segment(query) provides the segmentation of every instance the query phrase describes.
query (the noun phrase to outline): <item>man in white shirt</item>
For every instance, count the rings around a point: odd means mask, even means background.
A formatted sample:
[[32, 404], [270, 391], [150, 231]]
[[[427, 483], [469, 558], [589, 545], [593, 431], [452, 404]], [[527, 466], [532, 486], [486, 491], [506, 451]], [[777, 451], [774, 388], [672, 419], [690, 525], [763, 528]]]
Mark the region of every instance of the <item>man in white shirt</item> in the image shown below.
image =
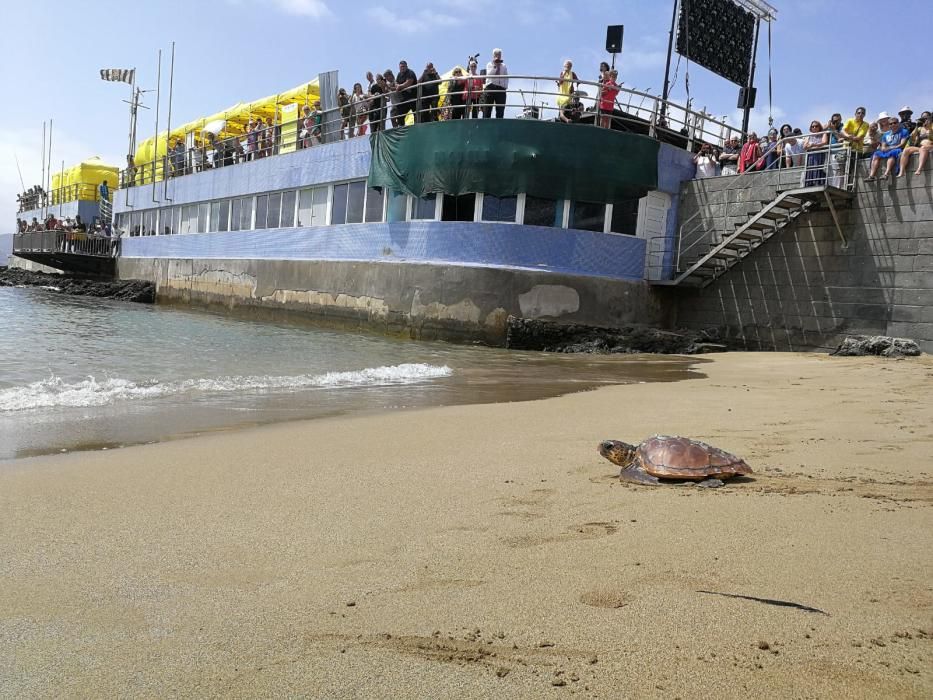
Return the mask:
[[693, 159], [696, 166], [696, 179], [715, 177], [719, 174], [719, 164], [714, 149], [708, 144], [703, 144], [699, 153], [696, 154]]
[[484, 118], [491, 118], [492, 106], [496, 105], [496, 118], [503, 119], [506, 102], [506, 91], [508, 87], [508, 70], [502, 59], [502, 50], [497, 48], [492, 51], [492, 60], [487, 64], [486, 73], [486, 84], [484, 92], [484, 99], [483, 114]]

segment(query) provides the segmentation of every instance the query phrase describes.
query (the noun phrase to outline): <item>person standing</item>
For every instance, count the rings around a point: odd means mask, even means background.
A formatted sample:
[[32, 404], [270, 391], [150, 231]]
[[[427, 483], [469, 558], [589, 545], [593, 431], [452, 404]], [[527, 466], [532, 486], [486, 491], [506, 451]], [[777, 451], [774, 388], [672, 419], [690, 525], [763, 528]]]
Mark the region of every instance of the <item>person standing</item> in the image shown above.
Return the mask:
[[502, 58], [502, 50], [497, 48], [492, 51], [492, 60], [487, 64], [486, 73], [486, 83], [484, 92], [485, 102], [483, 109], [484, 118], [491, 118], [493, 105], [495, 105], [497, 119], [503, 118], [506, 104], [506, 93], [509, 81], [507, 67]]
[[735, 136], [731, 136], [725, 144], [719, 157], [721, 169], [721, 175], [736, 175], [738, 172], [738, 163], [741, 149], [739, 145], [739, 139]]
[[572, 69], [573, 65], [571, 60], [567, 59], [564, 63], [559, 79], [556, 82], [558, 90], [557, 105], [560, 110], [569, 101], [572, 93], [576, 88], [579, 79]]
[[408, 66], [407, 61], [401, 60], [399, 64], [399, 72], [395, 78], [395, 90], [398, 94], [397, 103], [392, 112], [393, 127], [400, 127], [405, 125], [407, 114], [415, 110], [417, 76]]
[[471, 59], [468, 64], [467, 92], [466, 95], [466, 116], [474, 119], [478, 118], [480, 106], [484, 89], [485, 79], [477, 74], [478, 66], [476, 59]]
[[439, 100], [439, 86], [440, 76], [437, 72], [432, 62], [428, 62], [419, 80], [421, 84], [421, 98], [418, 106], [417, 121], [423, 123], [432, 122], [437, 120], [437, 108]]
[[388, 91], [386, 80], [383, 74], [376, 74], [374, 79], [372, 72], [368, 72], [367, 77], [369, 84], [369, 90], [370, 98], [368, 104], [368, 119], [371, 133], [376, 133], [383, 130], [385, 126], [386, 108], [385, 96]]
[[464, 78], [463, 73], [460, 66], [456, 66], [452, 72], [452, 76], [448, 81], [446, 97], [447, 104], [450, 108], [450, 119], [460, 119], [464, 118], [468, 80], [468, 78]]
[[107, 180], [103, 180], [98, 189], [100, 200], [105, 201], [110, 201], [110, 196], [108, 182]]
[[611, 122], [615, 107], [615, 99], [619, 92], [620, 88], [616, 80], [618, 73], [615, 69], [610, 69], [601, 83], [599, 91], [599, 98], [600, 126], [604, 128], [611, 128]]
[[839, 138], [844, 141], [849, 148], [861, 157], [865, 150], [865, 140], [869, 132], [869, 125], [864, 119], [866, 112], [866, 108], [860, 106], [855, 111], [854, 117], [846, 121], [842, 129], [839, 133]]

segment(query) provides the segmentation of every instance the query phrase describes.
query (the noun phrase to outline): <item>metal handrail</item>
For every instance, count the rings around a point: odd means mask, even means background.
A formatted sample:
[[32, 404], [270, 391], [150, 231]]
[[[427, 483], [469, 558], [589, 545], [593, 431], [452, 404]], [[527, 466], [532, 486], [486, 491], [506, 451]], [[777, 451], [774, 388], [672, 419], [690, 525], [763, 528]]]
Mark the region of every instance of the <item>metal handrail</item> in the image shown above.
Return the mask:
[[[744, 185], [744, 179], [768, 173], [795, 171], [801, 172], [801, 183], [805, 182], [810, 171], [825, 169], [824, 184], [851, 192], [855, 184], [852, 150], [848, 143], [830, 143], [829, 145], [796, 154], [801, 157], [801, 164], [797, 165], [764, 169], [747, 170], [736, 175], [722, 176], [736, 178], [736, 185], [726, 190], [727, 196], [730, 191], [737, 191], [753, 184]], [[685, 233], [685, 228], [703, 213], [698, 211], [682, 223], [678, 229], [677, 251], [674, 269], [678, 272], [682, 271], [681, 263], [685, 256], [698, 245], [708, 240], [709, 229], [702, 220]], [[779, 145], [791, 140], [804, 140], [811, 136], [835, 135], [832, 130], [824, 130], [813, 134], [785, 137], [774, 142], [774, 150]], [[836, 163], [834, 155], [845, 154], [842, 172], [830, 175], [830, 167]], [[825, 154], [824, 162], [813, 167], [808, 162], [808, 154]], [[722, 206], [726, 212], [730, 205], [737, 202], [727, 200]], [[762, 163], [766, 154], [757, 162]], [[779, 158], [787, 157], [783, 153]], [[738, 184], [741, 177], [743, 184]]]
[[[394, 107], [389, 92], [379, 96], [366, 96], [377, 101], [365, 110], [343, 115], [340, 107], [322, 112], [319, 134], [303, 134], [304, 120], [300, 119], [266, 126], [259, 137], [257, 147], [251, 150], [247, 133], [214, 140], [221, 148], [213, 148], [204, 132], [196, 132], [195, 139], [199, 144], [182, 152], [170, 152], [153, 161], [139, 163], [120, 172], [120, 187], [132, 187], [218, 167], [224, 167], [317, 145], [358, 136], [358, 126], [365, 125], [374, 130], [384, 127]], [[599, 127], [600, 117], [608, 117], [613, 129], [644, 131], [653, 138], [667, 133], [681, 140], [691, 150], [695, 142], [722, 143], [740, 131], [703, 111], [697, 111], [668, 101], [666, 110], [661, 111], [662, 99], [647, 92], [620, 86], [611, 114], [601, 111], [599, 105], [600, 82], [575, 80], [576, 90], [589, 89], [592, 93], [583, 95], [581, 119], [587, 123]], [[560, 76], [509, 75], [509, 89], [505, 90], [504, 114], [513, 117], [540, 119], [550, 116], [557, 119], [562, 109], [555, 102], [564, 95], [552, 87]], [[455, 118], [460, 105], [452, 105], [447, 90], [453, 78], [418, 83], [412, 87], [413, 122], [420, 123]], [[465, 104], [463, 118], [471, 118], [474, 108], [492, 117], [493, 107], [486, 99], [485, 80], [491, 76], [473, 75], [464, 72], [461, 80], [479, 79], [484, 81], [481, 102]], [[423, 94], [430, 85], [446, 91], [436, 97]], [[222, 158], [216, 159], [217, 150], [222, 151]]]
[[120, 238], [74, 231], [52, 230], [21, 233], [13, 234], [13, 253], [59, 253], [74, 254], [95, 257], [119, 257], [121, 246]]

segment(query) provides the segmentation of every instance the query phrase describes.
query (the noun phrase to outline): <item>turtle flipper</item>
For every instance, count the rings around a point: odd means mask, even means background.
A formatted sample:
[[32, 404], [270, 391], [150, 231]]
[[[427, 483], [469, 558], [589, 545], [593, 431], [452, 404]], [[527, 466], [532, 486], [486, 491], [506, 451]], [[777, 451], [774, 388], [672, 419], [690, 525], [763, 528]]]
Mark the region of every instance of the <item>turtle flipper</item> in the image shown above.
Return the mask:
[[631, 483], [656, 486], [661, 483], [658, 478], [649, 474], [640, 466], [634, 464], [620, 471], [619, 478], [623, 481]]

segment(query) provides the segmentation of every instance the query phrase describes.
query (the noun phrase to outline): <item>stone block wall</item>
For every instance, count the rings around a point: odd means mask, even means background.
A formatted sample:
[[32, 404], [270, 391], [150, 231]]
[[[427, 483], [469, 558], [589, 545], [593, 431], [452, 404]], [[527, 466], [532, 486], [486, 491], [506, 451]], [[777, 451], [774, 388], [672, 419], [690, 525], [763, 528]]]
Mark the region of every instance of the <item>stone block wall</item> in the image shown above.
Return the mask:
[[[673, 289], [674, 325], [695, 328], [718, 327], [735, 346], [749, 349], [794, 350], [832, 348], [847, 334], [880, 334], [914, 338], [927, 353], [933, 350], [933, 169], [914, 177], [915, 160], [910, 163], [907, 176], [894, 182], [863, 182], [868, 162], [860, 162], [855, 194], [850, 206], [839, 211], [847, 245], [840, 238], [827, 208], [815, 208], [782, 231], [705, 289]], [[681, 198], [681, 223], [693, 216], [721, 234], [782, 190], [798, 186], [799, 173], [785, 172], [701, 180], [686, 183]]]

